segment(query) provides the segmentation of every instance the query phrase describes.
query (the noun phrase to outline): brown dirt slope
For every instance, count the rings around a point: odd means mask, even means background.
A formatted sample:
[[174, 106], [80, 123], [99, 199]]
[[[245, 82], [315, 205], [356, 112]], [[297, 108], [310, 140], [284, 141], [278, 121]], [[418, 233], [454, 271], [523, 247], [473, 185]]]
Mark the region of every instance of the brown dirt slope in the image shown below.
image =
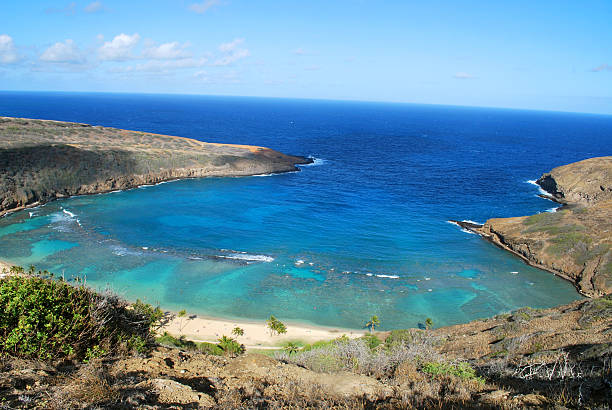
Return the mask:
[[573, 282], [579, 291], [586, 296], [599, 296], [612, 293], [612, 157], [600, 157], [586, 160], [556, 168], [545, 174], [536, 182], [551, 195], [555, 201], [565, 204], [563, 208], [554, 213], [545, 213], [529, 216], [509, 218], [496, 218], [488, 220], [483, 226], [461, 223], [459, 224], [481, 235], [504, 249], [509, 250], [532, 265], [552, 272]]
[[0, 117], [0, 215], [13, 210], [67, 196], [105, 192], [182, 178], [214, 176], [242, 176], [293, 171], [297, 169], [295, 165], [311, 162], [308, 158], [289, 156], [264, 147], [210, 143], [190, 139], [76, 123], [42, 120]]

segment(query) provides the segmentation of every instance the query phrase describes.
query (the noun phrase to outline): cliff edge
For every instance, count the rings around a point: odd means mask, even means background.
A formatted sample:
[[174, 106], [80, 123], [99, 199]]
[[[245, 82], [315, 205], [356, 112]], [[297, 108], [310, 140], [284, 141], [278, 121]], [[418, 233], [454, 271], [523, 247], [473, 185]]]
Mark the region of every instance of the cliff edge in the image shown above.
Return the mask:
[[191, 139], [68, 122], [0, 117], [0, 216], [6, 213], [67, 196], [100, 193], [182, 178], [217, 176], [242, 176], [297, 171], [296, 165], [313, 162], [309, 158], [290, 156], [264, 147], [211, 143]]
[[561, 209], [551, 213], [542, 213], [530, 216], [489, 219], [483, 226], [461, 223], [460, 225], [479, 234], [499, 246], [517, 255], [531, 265], [550, 271], [573, 282], [580, 293], [590, 297], [600, 296], [612, 293], [612, 157], [598, 157], [558, 167], [537, 180], [537, 184], [550, 194], [551, 199], [564, 205]]

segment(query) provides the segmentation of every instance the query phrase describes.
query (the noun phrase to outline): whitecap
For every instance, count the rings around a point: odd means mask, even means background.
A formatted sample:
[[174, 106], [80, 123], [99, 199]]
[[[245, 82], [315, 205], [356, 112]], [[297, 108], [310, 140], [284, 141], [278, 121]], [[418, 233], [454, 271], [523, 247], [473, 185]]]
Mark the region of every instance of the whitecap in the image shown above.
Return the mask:
[[128, 249], [128, 248], [117, 245], [114, 245], [110, 246], [112, 253], [118, 256], [135, 255], [141, 255], [141, 253]]
[[539, 194], [544, 196], [548, 198], [554, 198], [550, 193], [544, 190], [541, 186], [537, 184], [537, 180], [528, 180], [524, 182], [537, 186], [536, 187], [538, 188]]
[[313, 160], [313, 162], [312, 163], [306, 164], [298, 164], [296, 165], [300, 167], [304, 167], [319, 166], [324, 164], [327, 162], [326, 160], [321, 158], [317, 158], [313, 156], [311, 156], [307, 157]]
[[476, 235], [476, 233], [472, 231], [462, 228], [461, 230], [462, 232], [474, 235]]
[[296, 261], [295, 264], [296, 265], [301, 265], [305, 263], [305, 261], [300, 259]]
[[63, 213], [68, 215], [73, 218], [77, 216], [73, 213], [65, 209], [62, 209]]
[[253, 255], [245, 253], [235, 253], [228, 255], [219, 255], [219, 257], [229, 259], [241, 260], [246, 261], [269, 262], [275, 261], [273, 257], [265, 255]]
[[34, 214], [33, 212], [29, 212], [29, 218], [32, 218]]
[[400, 276], [394, 275], [389, 275], [381, 274], [377, 274], [376, 277], [383, 278], [398, 279], [399, 277]]
[[477, 225], [483, 225], [482, 223], [476, 222], [472, 220], [462, 220], [461, 222], [469, 223]]
[[427, 281], [431, 280], [431, 278], [429, 277], [425, 277], [423, 278]]
[[140, 247], [144, 250], [148, 250], [149, 248], [145, 246]]
[[370, 277], [374, 275], [371, 273], [366, 273], [366, 276], [370, 276]]
[[520, 272], [516, 271], [512, 271], [509, 273], [513, 274], [517, 274]]
[[432, 292], [432, 289], [428, 289], [428, 292]]
[[550, 208], [545, 211], [545, 212], [554, 213], [561, 207], [552, 207], [554, 208]]

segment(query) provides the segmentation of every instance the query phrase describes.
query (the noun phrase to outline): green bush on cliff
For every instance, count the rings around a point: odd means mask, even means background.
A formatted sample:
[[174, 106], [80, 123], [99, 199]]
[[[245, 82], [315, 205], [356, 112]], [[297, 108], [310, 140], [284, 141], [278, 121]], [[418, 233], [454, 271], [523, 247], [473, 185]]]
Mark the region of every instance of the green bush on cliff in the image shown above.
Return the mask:
[[149, 306], [144, 305], [130, 308], [128, 303], [114, 295], [97, 293], [79, 284], [72, 285], [40, 272], [36, 275], [26, 275], [10, 276], [0, 280], [0, 355], [48, 360], [67, 357], [81, 360], [85, 360], [106, 355], [133, 352], [144, 353], [152, 343], [151, 325], [160, 317], [157, 311]]

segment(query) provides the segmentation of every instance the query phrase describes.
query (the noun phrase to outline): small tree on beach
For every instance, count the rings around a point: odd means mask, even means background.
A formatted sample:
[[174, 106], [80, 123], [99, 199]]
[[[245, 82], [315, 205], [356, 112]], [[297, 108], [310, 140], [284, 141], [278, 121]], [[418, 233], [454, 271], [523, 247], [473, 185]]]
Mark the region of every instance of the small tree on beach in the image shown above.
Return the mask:
[[367, 325], [365, 326], [370, 328], [370, 332], [373, 332], [375, 328], [376, 327], [380, 326], [380, 321], [377, 315], [373, 315], [370, 319], [366, 324]]
[[179, 311], [177, 315], [179, 319], [179, 332], [183, 333], [182, 332], [186, 323], [186, 319], [185, 318], [187, 314], [186, 310], [184, 309], [180, 311]]
[[232, 331], [232, 335], [236, 336], [236, 337], [245, 335], [244, 334], [244, 330], [243, 329], [239, 327], [235, 327]]
[[273, 315], [271, 315], [269, 319], [266, 321], [266, 325], [268, 328], [271, 335], [277, 334], [275, 335], [285, 334], [287, 331], [286, 326]]
[[428, 330], [433, 326], [433, 322], [431, 318], [426, 318], [425, 322], [426, 330]]

